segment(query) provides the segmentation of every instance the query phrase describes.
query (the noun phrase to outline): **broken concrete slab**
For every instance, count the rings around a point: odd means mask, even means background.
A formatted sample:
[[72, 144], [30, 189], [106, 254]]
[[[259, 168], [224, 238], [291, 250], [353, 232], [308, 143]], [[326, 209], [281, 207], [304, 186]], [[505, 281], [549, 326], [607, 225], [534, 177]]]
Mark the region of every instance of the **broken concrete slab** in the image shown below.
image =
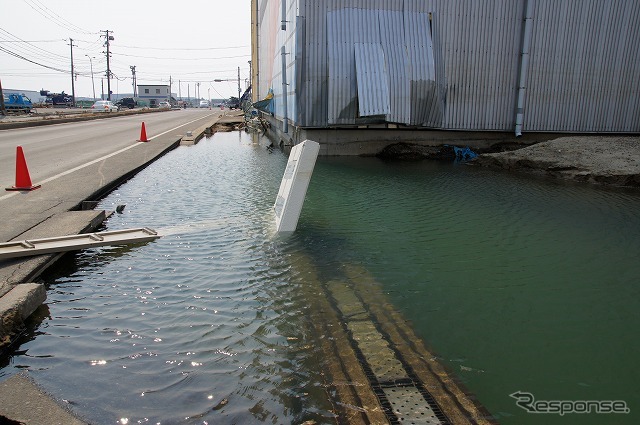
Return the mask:
[[0, 347], [11, 342], [11, 339], [15, 332], [22, 326], [24, 322], [46, 299], [46, 290], [43, 284], [29, 283], [25, 283], [14, 286], [7, 294], [0, 298]]

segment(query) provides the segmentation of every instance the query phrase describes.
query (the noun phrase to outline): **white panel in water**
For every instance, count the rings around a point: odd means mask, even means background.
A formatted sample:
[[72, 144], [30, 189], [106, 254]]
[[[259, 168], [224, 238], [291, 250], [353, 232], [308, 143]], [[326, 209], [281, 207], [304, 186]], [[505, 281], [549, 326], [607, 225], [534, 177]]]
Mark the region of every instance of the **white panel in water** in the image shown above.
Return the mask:
[[305, 141], [293, 147], [290, 154], [287, 166], [282, 179], [279, 191], [274, 207], [276, 219], [276, 232], [291, 232], [295, 231], [306, 194], [308, 186], [315, 164], [319, 150], [319, 144], [313, 141], [305, 140]]

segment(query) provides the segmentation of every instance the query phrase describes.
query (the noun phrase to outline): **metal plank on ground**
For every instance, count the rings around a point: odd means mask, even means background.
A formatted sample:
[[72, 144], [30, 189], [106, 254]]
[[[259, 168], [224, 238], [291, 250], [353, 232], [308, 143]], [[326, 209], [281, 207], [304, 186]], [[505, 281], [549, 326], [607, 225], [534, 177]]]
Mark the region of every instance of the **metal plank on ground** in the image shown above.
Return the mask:
[[32, 239], [0, 243], [0, 259], [14, 258], [19, 257], [77, 250], [94, 247], [109, 245], [116, 245], [146, 242], [154, 240], [161, 237], [155, 230], [147, 228], [134, 228], [121, 230], [55, 237], [48, 238]]

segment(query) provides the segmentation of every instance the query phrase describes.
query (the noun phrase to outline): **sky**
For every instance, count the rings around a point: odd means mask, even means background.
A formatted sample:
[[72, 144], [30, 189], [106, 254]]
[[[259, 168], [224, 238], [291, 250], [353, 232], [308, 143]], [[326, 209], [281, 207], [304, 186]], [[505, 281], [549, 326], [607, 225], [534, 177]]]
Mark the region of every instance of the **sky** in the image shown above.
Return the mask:
[[[168, 84], [172, 79], [172, 92], [183, 97], [196, 97], [198, 81], [200, 98], [225, 98], [238, 95], [238, 66], [240, 70], [242, 91], [249, 78], [251, 27], [250, 0], [108, 0], [102, 1], [80, 0], [0, 0], [0, 81], [4, 89], [25, 90], [48, 90], [54, 93], [72, 93], [70, 39], [73, 39], [73, 59], [76, 97], [93, 97], [91, 67], [93, 71], [96, 97], [100, 98], [103, 80], [105, 94], [107, 90], [105, 30], [115, 39], [110, 42], [111, 91], [115, 93], [133, 93], [131, 65], [136, 67], [137, 84]], [[216, 79], [233, 81], [215, 82]]]

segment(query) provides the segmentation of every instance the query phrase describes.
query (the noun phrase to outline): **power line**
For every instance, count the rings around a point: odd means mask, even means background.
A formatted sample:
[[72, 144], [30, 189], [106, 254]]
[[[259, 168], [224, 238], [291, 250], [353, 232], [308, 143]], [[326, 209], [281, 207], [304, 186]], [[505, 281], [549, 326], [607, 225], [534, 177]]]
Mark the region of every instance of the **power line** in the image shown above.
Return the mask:
[[[0, 27], [0, 32], [7, 34], [5, 35], [0, 34], [0, 36], [5, 37], [11, 37], [8, 41], [12, 41], [21, 42], [21, 44], [13, 47], [20, 49], [25, 50], [33, 54], [44, 54], [47, 56], [53, 57], [62, 58], [66, 60], [65, 56], [57, 54], [41, 48], [32, 44], [1, 28]], [[67, 41], [62, 39], [59, 41]], [[41, 53], [34, 53], [36, 52], [43, 52]]]
[[[68, 57], [60, 55], [54, 55], [58, 57], [48, 56], [28, 49], [22, 49], [27, 51], [25, 52], [11, 50], [5, 47], [0, 46], [0, 51], [4, 52], [19, 59], [53, 70], [63, 72], [67, 74], [69, 73], [69, 71], [58, 68], [57, 65], [61, 60], [67, 61]], [[36, 55], [41, 58], [52, 60], [56, 62], [56, 65], [51, 65], [44, 62], [46, 61], [30, 59], [27, 55]], [[74, 73], [78, 75], [86, 75], [85, 71], [80, 72], [76, 71]]]
[[[215, 74], [235, 72], [237, 69], [228, 69], [226, 70], [217, 70], [201, 71], [185, 72], [177, 71], [173, 71], [172, 74], [177, 75], [183, 75], [206, 74]], [[166, 76], [167, 72], [142, 72], [146, 75]]]
[[217, 50], [245, 48], [250, 47], [250, 45], [237, 46], [225, 47], [220, 47], [198, 48], [176, 48], [154, 47], [127, 46], [120, 45], [117, 47], [133, 49], [154, 50], [161, 50], [165, 51], [167, 50], [190, 51], [196, 51]]
[[195, 61], [210, 60], [227, 59], [246, 58], [251, 56], [250, 54], [234, 56], [207, 58], [197, 57], [199, 58], [183, 58], [161, 57], [156, 57], [146, 56], [132, 55], [120, 53], [114, 53], [114, 55], [121, 56], [150, 59], [167, 60], [174, 60]]
[[50, 9], [45, 6], [37, 0], [24, 0], [26, 4], [30, 6], [34, 10], [57, 25], [71, 31], [76, 32], [80, 32], [86, 34], [92, 34], [92, 32], [86, 30], [74, 24], [63, 18]]
[[4, 51], [6, 53], [18, 58], [37, 65], [42, 67], [60, 72], [65, 73], [71, 73], [67, 70], [66, 70], [49, 66], [39, 63], [24, 57], [20, 55], [10, 51], [0, 46], [0, 51]]
[[54, 42], [65, 41], [61, 39], [54, 39], [52, 40], [0, 40], [0, 43], [39, 43], [50, 42]]

